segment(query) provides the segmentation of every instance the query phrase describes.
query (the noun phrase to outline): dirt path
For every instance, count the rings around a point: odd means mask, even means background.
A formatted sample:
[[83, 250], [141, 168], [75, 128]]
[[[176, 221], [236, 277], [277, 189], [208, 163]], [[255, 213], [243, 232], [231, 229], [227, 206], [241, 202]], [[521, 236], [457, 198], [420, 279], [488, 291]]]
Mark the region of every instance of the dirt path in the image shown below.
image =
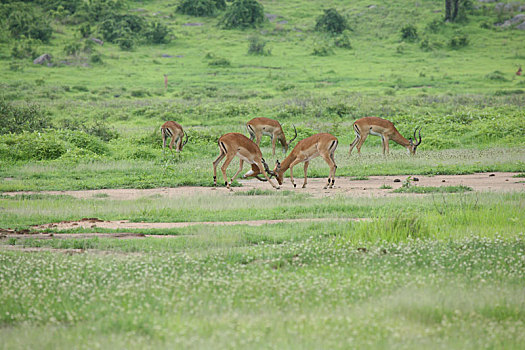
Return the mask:
[[[55, 195], [68, 195], [78, 198], [92, 198], [122, 200], [131, 200], [144, 197], [157, 196], [172, 198], [200, 195], [230, 195], [234, 192], [242, 192], [255, 189], [266, 190], [273, 190], [268, 183], [252, 179], [238, 181], [244, 186], [234, 188], [230, 192], [224, 187], [211, 188], [207, 187], [195, 187], [191, 186], [171, 188], [137, 189], [109, 189], [74, 191], [10, 192], [4, 192], [3, 195], [29, 194], [37, 193]], [[389, 189], [381, 189], [380, 186], [387, 185], [395, 189], [401, 187], [408, 174], [400, 176], [371, 176], [366, 180], [353, 180], [347, 177], [337, 177], [335, 183], [335, 188], [328, 190], [323, 189], [327, 179], [321, 178], [308, 179], [307, 189], [301, 188], [303, 178], [297, 178], [298, 188], [294, 189], [289, 179], [285, 180], [281, 190], [289, 190], [308, 194], [316, 198], [328, 197], [338, 195], [357, 197], [415, 196], [419, 194], [395, 194]], [[518, 173], [484, 173], [464, 175], [415, 176], [420, 180], [412, 184], [419, 186], [452, 186], [463, 185], [471, 187], [476, 191], [493, 191], [498, 192], [525, 191], [525, 179], [512, 177]], [[394, 182], [397, 178], [401, 182]]]

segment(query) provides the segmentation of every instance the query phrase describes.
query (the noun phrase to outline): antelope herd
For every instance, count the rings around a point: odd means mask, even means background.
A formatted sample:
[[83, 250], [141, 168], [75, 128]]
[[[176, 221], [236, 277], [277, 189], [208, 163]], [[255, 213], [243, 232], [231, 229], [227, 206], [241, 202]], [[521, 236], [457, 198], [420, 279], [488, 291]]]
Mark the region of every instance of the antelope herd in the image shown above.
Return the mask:
[[[225, 157], [226, 159], [221, 167], [225, 186], [230, 189], [231, 184], [243, 169], [244, 161], [251, 165], [251, 170], [244, 174], [243, 178], [253, 177], [261, 181], [268, 181], [274, 189], [279, 189], [284, 180], [284, 174], [289, 168], [291, 184], [296, 187], [293, 176], [293, 167], [300, 163], [304, 163], [304, 180], [302, 188], [306, 187], [309, 162], [320, 155], [326, 162], [330, 169], [328, 181], [324, 189], [333, 187], [335, 182], [335, 174], [337, 167], [335, 163], [334, 154], [338, 144], [338, 138], [328, 133], [319, 133], [299, 141], [290, 153], [282, 162], [276, 161], [275, 169], [271, 170], [262, 155], [259, 145], [263, 135], [270, 136], [272, 144], [272, 152], [275, 156], [275, 147], [278, 140], [281, 144], [284, 155], [286, 154], [290, 145], [297, 137], [297, 129], [293, 126], [295, 135], [291, 140], [287, 141], [280, 123], [273, 119], [258, 117], [249, 121], [246, 125], [250, 139], [241, 133], [227, 133], [219, 138], [218, 143], [220, 154], [213, 163], [213, 172], [214, 186], [217, 186], [217, 166]], [[368, 135], [380, 136], [384, 155], [389, 155], [389, 139], [405, 147], [410, 154], [414, 155], [421, 142], [421, 128], [419, 128], [419, 139], [416, 143], [416, 135], [418, 128], [414, 130], [413, 138], [407, 139], [400, 134], [391, 121], [377, 117], [364, 117], [355, 121], [353, 126], [356, 137], [350, 146], [349, 155], [356, 146], [359, 155], [362, 146]], [[169, 145], [170, 150], [173, 154], [173, 146], [176, 142], [176, 153], [180, 152], [188, 141], [188, 136], [181, 126], [173, 121], [168, 121], [161, 126], [164, 151], [167, 139], [171, 138]], [[228, 181], [226, 171], [231, 162], [236, 157], [240, 158], [239, 168], [233, 177]], [[270, 179], [276, 177], [277, 185]]]

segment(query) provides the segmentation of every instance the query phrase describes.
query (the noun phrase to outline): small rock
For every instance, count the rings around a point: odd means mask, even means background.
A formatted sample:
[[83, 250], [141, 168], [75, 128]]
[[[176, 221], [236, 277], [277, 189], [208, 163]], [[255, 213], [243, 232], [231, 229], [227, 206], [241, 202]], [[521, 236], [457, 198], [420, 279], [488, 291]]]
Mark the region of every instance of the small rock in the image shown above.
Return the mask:
[[443, 183], [447, 181], [443, 179], [442, 181]]
[[197, 22], [195, 23], [184, 23], [183, 26], [201, 26], [204, 24], [202, 23]]
[[43, 64], [43, 63], [51, 61], [52, 56], [46, 53], [40, 56], [33, 61], [34, 64]]
[[419, 178], [415, 177], [414, 176], [412, 180], [416, 182], [419, 181]]
[[496, 175], [494, 174], [490, 174], [489, 177], [494, 177]]
[[399, 179], [394, 179], [394, 182], [401, 182], [401, 180]]
[[90, 38], [90, 40], [91, 40], [97, 44], [102, 46], [104, 43], [103, 41], [97, 38], [92, 38], [94, 37]]
[[166, 54], [162, 54], [161, 57], [166, 58], [170, 58], [174, 56], [167, 54]]

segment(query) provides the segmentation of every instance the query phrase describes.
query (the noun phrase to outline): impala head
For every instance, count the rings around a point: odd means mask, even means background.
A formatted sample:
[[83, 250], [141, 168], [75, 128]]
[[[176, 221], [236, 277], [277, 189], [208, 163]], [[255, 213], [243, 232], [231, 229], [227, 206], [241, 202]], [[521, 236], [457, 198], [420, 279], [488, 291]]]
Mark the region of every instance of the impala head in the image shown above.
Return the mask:
[[418, 128], [415, 129], [413, 137], [414, 137], [414, 139], [413, 141], [411, 137], [409, 140], [410, 144], [407, 148], [409, 150], [410, 154], [415, 155], [417, 147], [420, 145], [421, 141], [421, 128], [420, 126], [418, 135], [419, 137], [419, 141], [416, 143], [413, 142], [416, 140], [416, 131], [418, 131]]
[[280, 186], [281, 185], [283, 184], [284, 173], [281, 173], [281, 164], [277, 159], [276, 161], [276, 165], [274, 169], [275, 170], [268, 172], [273, 176], [275, 176]]
[[185, 146], [188, 141], [188, 136], [186, 132], [184, 130], [183, 132], [185, 136], [185, 139], [182, 144], [181, 143], [180, 150], [178, 151], [182, 151], [183, 147]]

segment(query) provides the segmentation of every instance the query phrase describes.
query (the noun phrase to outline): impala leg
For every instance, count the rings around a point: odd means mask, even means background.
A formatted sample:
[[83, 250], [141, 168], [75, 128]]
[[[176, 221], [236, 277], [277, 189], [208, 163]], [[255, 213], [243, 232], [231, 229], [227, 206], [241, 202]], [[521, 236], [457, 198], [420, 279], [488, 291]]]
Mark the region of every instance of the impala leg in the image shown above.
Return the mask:
[[383, 141], [384, 143], [384, 151], [386, 152], [387, 157], [389, 154], [389, 138], [386, 136], [385, 136]]
[[305, 161], [304, 168], [304, 182], [302, 188], [306, 188], [307, 180], [307, 170], [309, 165], [309, 161]]
[[356, 135], [356, 137], [354, 141], [350, 144], [349, 153], [350, 156], [351, 154], [351, 153], [354, 147], [356, 146], [360, 139], [360, 136], [358, 135]]
[[[293, 167], [302, 161], [298, 159], [296, 159], [291, 163], [289, 168], [290, 170], [290, 178], [292, 183], [295, 189], [296, 186], [295, 181], [294, 183], [293, 172]], [[304, 189], [304, 186], [303, 187]]]
[[256, 133], [256, 141], [255, 143], [259, 146], [261, 141], [261, 137], [262, 135], [258, 133]]
[[330, 168], [328, 180], [327, 185], [322, 189], [332, 188], [333, 186], [333, 181], [335, 184], [335, 178], [334, 180], [335, 174], [335, 170], [336, 166], [330, 154], [324, 154], [326, 155], [322, 155], [324, 160], [325, 160], [329, 167]]
[[241, 158], [240, 160], [240, 166], [238, 170], [235, 174], [231, 179], [230, 184], [231, 184], [242, 170], [244, 161]]
[[336, 166], [334, 156], [335, 150], [334, 148], [334, 153], [333, 151], [330, 155], [331, 160], [333, 161], [334, 167], [332, 176], [332, 180], [331, 189], [334, 186], [335, 182], [335, 173], [337, 168], [337, 164]]
[[358, 154], [360, 154], [360, 152], [361, 148], [365, 141], [368, 135], [369, 134], [361, 134], [361, 137], [360, 137], [358, 142], [356, 146], [357, 148]]
[[218, 185], [217, 184], [216, 177], [217, 179], [217, 172], [216, 170], [217, 166], [224, 157], [226, 155], [221, 149], [221, 152], [217, 159], [213, 162], [213, 166], [214, 176], [213, 175], [214, 182], [214, 186]]
[[230, 185], [227, 180], [226, 170], [231, 162], [235, 156], [234, 154], [228, 153], [226, 155], [226, 159], [222, 166], [221, 165], [221, 170], [223, 174], [223, 178], [226, 186], [229, 190], [230, 189]]
[[275, 150], [277, 138], [273, 136], [271, 136], [272, 146], [272, 153], [274, 157], [275, 155]]
[[176, 151], [179, 152], [180, 152], [182, 143], [182, 137], [180, 137], [177, 139], [176, 146]]
[[260, 168], [259, 169], [262, 173], [268, 182], [276, 189], [280, 189], [280, 187], [279, 185], [275, 185], [274, 183], [268, 176], [261, 161], [260, 161], [256, 163], [258, 164], [256, 165]]

